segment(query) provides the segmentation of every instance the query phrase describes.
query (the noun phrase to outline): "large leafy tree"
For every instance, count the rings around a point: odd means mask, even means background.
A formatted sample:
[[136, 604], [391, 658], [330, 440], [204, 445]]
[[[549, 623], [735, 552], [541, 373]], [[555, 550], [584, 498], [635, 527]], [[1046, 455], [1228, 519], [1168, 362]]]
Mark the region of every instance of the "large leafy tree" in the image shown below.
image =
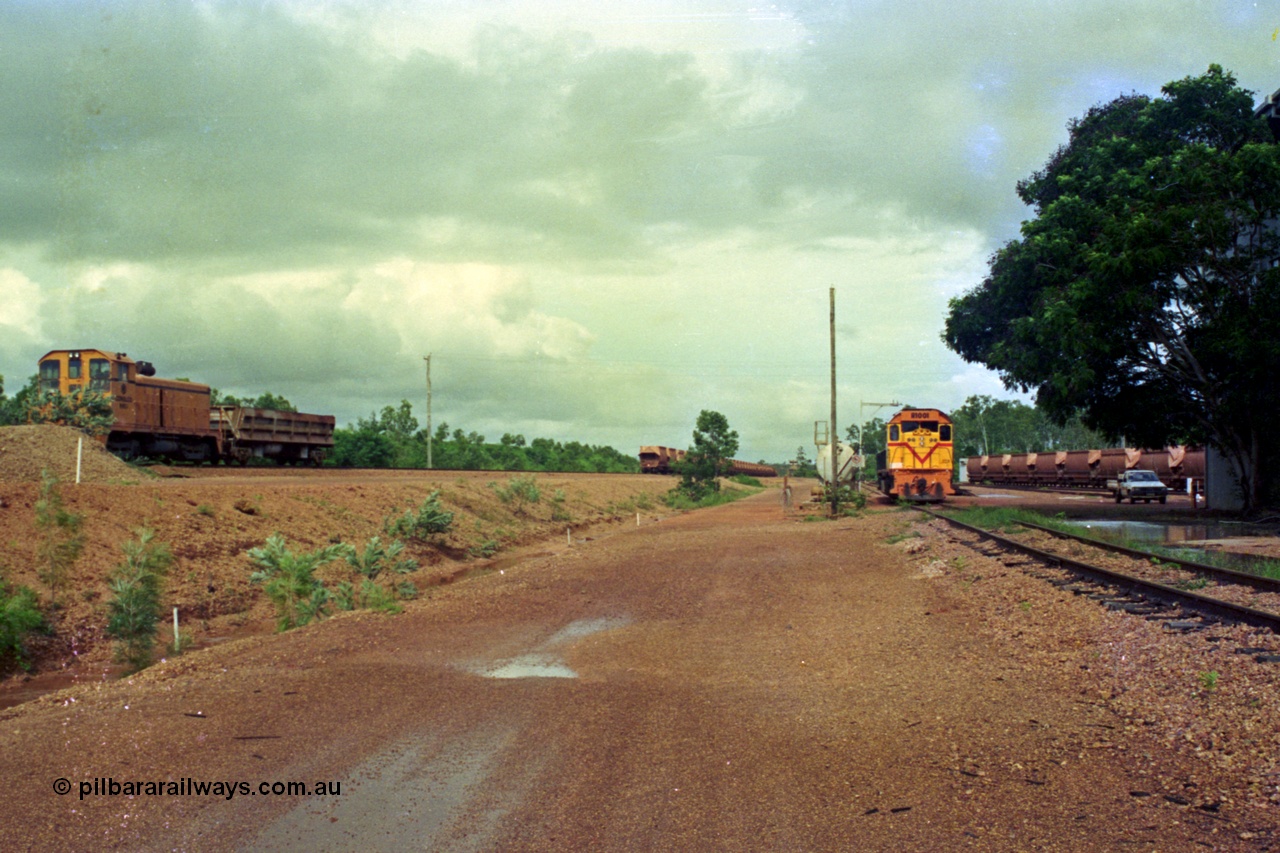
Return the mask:
[[713, 472], [712, 476], [721, 476], [727, 471], [733, 456], [739, 449], [739, 434], [730, 428], [726, 417], [718, 412], [703, 409], [697, 418], [693, 435], [693, 446], [688, 454]]
[[1280, 151], [1264, 120], [1254, 115], [1253, 96], [1217, 65], [1204, 74], [1167, 84], [1158, 99], [1131, 94], [1094, 108], [1070, 125], [1069, 142], [1057, 151], [1043, 169], [1018, 185], [1018, 194], [1035, 212], [1015, 239], [992, 255], [988, 276], [977, 288], [951, 302], [944, 339], [961, 357], [996, 369], [1008, 387], [1035, 392], [1038, 406], [1062, 422], [1079, 410], [1089, 426], [1139, 447], [1175, 441], [1210, 442], [1225, 454], [1239, 479], [1247, 506], [1256, 506], [1264, 495], [1264, 477], [1277, 455], [1270, 425], [1280, 404], [1280, 272], [1275, 263], [1280, 256]]
[[696, 500], [719, 489], [718, 478], [726, 473], [739, 445], [738, 433], [730, 428], [727, 418], [722, 413], [702, 409], [695, 423], [693, 442], [684, 461], [676, 466], [683, 480], [679, 488]]

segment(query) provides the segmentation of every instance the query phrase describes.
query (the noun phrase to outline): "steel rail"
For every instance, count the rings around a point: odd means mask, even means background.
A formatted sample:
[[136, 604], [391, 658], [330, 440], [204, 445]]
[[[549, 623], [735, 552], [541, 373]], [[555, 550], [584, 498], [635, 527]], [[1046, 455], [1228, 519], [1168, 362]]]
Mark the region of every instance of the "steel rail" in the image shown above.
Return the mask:
[[1152, 581], [1145, 580], [1113, 571], [1058, 554], [1041, 550], [1017, 541], [932, 511], [919, 506], [918, 510], [960, 529], [968, 531], [1008, 549], [1019, 552], [1051, 565], [1063, 567], [1150, 600], [1155, 600], [1170, 606], [1182, 607], [1219, 618], [1270, 630], [1280, 634], [1280, 614], [1271, 613], [1242, 605], [1238, 605]]

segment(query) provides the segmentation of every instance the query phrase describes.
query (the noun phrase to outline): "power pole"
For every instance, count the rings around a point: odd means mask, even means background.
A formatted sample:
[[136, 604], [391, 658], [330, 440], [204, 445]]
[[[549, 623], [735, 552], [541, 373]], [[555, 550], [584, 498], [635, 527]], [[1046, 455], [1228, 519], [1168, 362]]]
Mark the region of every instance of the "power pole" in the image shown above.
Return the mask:
[[426, 423], [428, 452], [427, 469], [433, 469], [433, 444], [432, 421], [432, 410], [431, 361], [431, 353], [424, 357], [426, 367], [426, 388], [427, 392], [426, 403]]
[[832, 517], [838, 516], [839, 510], [838, 453], [838, 434], [836, 430], [837, 416], [836, 365], [835, 304], [835, 287], [829, 287], [830, 318], [829, 322], [830, 330], [831, 390], [830, 399], [830, 417], [831, 431], [830, 435], [831, 465], [831, 511]]

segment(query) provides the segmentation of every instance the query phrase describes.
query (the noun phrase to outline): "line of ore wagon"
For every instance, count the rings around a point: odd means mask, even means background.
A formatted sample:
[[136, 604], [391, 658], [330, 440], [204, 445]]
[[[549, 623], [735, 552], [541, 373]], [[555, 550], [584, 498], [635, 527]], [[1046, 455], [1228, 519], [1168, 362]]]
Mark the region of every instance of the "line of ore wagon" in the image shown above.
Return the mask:
[[1189, 484], [1198, 491], [1203, 491], [1205, 472], [1205, 450], [1198, 447], [1174, 446], [1156, 450], [1129, 448], [1037, 452], [969, 457], [966, 463], [967, 481], [977, 484], [1093, 489], [1105, 489], [1108, 480], [1127, 470], [1142, 469], [1154, 471], [1163, 482], [1175, 491], [1186, 491]]
[[[638, 454], [642, 473], [666, 474], [673, 473], [675, 467], [687, 457], [687, 451], [680, 449], [661, 446], [642, 446]], [[773, 477], [777, 475], [776, 469], [768, 465], [737, 460], [730, 460], [727, 475], [731, 476], [740, 474], [755, 477]]]

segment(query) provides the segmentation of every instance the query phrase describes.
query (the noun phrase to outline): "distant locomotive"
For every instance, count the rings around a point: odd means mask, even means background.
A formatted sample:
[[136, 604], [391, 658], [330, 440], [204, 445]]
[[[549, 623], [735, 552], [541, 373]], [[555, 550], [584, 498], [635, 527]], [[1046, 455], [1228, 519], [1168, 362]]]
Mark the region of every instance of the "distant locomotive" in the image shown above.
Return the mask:
[[880, 490], [889, 497], [914, 502], [942, 502], [947, 496], [956, 494], [953, 484], [954, 459], [952, 422], [948, 415], [937, 409], [905, 408], [892, 417], [886, 426], [886, 449], [877, 454], [877, 480]]
[[[660, 446], [641, 446], [639, 454], [641, 473], [669, 474], [674, 473], [679, 463], [687, 458], [688, 452], [680, 449]], [[745, 462], [738, 460], [729, 460], [729, 467], [726, 472], [727, 476], [742, 475], [757, 477], [773, 477], [778, 474], [773, 467], [763, 464]]]
[[103, 394], [111, 404], [114, 421], [105, 440], [108, 450], [124, 458], [149, 457], [213, 463], [224, 461], [245, 464], [253, 457], [272, 459], [284, 464], [320, 464], [333, 444], [334, 417], [238, 406], [212, 406], [209, 386], [192, 382], [154, 378], [154, 368], [148, 362], [131, 360], [125, 353], [88, 350], [52, 350], [39, 360], [39, 390], [71, 394], [84, 390]]
[[969, 457], [966, 462], [968, 481], [977, 484], [1028, 486], [1106, 490], [1106, 482], [1126, 470], [1145, 469], [1154, 471], [1163, 483], [1180, 492], [1189, 486], [1198, 491], [1203, 491], [1205, 475], [1205, 450], [1197, 447], [1174, 446], [1156, 450], [1121, 448], [1040, 452]]

